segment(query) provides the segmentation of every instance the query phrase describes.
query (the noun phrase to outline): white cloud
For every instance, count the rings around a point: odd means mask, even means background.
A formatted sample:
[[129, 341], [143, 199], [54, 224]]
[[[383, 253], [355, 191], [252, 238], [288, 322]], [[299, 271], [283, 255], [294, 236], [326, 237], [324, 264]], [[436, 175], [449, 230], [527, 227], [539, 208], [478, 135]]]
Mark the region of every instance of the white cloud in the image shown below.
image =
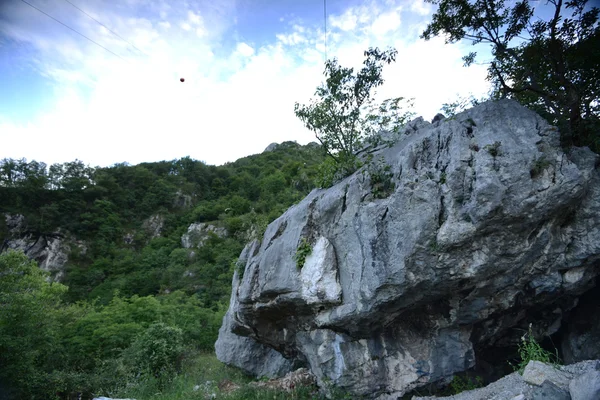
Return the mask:
[[[219, 11], [224, 17], [206, 16], [212, 10], [167, 8], [169, 2], [156, 1], [156, 18], [132, 18], [99, 8], [99, 19], [143, 50], [145, 56], [132, 51], [130, 46], [114, 36], [100, 35], [101, 42], [128, 61], [122, 60], [86, 41], [76, 39], [68, 32], [57, 36], [47, 35], [45, 29], [25, 29], [35, 23], [56, 32], [55, 22], [45, 26], [28, 12], [14, 24], [0, 27], [7, 36], [25, 41], [35, 47], [44, 74], [51, 77], [58, 88], [55, 103], [30, 121], [17, 123], [0, 112], [1, 158], [25, 156], [50, 163], [68, 161], [78, 158], [93, 165], [105, 165], [125, 161], [132, 163], [177, 158], [188, 155], [212, 164], [218, 164], [261, 151], [271, 142], [294, 140], [304, 143], [314, 140], [313, 134], [304, 128], [293, 112], [295, 102], [307, 103], [323, 79], [324, 34], [321, 20], [311, 24], [289, 17], [295, 23], [278, 25], [270, 43], [260, 45], [251, 38], [236, 38], [233, 47], [225, 48], [222, 35], [228, 28], [232, 13]], [[395, 5], [386, 7], [371, 2], [360, 7], [349, 8], [329, 17], [328, 56], [338, 57], [342, 66], [361, 67], [364, 50], [371, 46], [395, 45], [399, 52], [397, 62], [384, 68], [386, 83], [379, 91], [379, 97], [417, 97], [417, 114], [431, 119], [443, 102], [450, 100], [456, 94], [480, 93], [486, 90], [484, 67], [463, 68], [460, 58], [466, 49], [460, 46], [446, 46], [440, 38], [427, 42], [406, 40], [408, 13], [422, 14], [408, 6], [401, 10]], [[98, 31], [93, 22], [87, 29]], [[182, 29], [169, 29], [172, 23]]]
[[293, 32], [289, 34], [277, 34], [276, 37], [279, 41], [286, 45], [290, 45], [291, 46], [296, 45], [307, 42], [307, 39], [299, 33], [297, 32]]
[[349, 31], [355, 29], [358, 23], [358, 19], [357, 15], [353, 13], [354, 9], [347, 9], [343, 14], [338, 16], [334, 15], [329, 17], [330, 27], [338, 28], [343, 31]]
[[250, 46], [248, 44], [241, 42], [243, 43], [238, 43], [237, 48], [237, 52], [238, 52], [243, 55], [243, 56], [248, 57], [252, 56], [254, 53], [254, 49]]
[[410, 7], [411, 11], [418, 13], [420, 15], [425, 16], [429, 15], [432, 11], [432, 7], [430, 3], [425, 3], [424, 0], [413, 0], [411, 5]]
[[387, 12], [382, 14], [377, 17], [371, 26], [371, 32], [378, 36], [382, 36], [396, 30], [400, 27], [401, 20], [398, 12], [394, 10], [394, 11]]
[[202, 20], [201, 16], [197, 14], [190, 10], [189, 12], [188, 10], [188, 19], [192, 24], [196, 24], [197, 25], [202, 24]]

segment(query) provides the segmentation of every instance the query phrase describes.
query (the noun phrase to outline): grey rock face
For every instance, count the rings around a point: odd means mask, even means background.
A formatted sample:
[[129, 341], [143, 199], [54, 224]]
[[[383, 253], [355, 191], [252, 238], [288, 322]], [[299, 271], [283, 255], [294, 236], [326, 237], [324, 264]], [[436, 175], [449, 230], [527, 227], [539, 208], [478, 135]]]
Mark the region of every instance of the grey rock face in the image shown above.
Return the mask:
[[558, 386], [550, 381], [546, 380], [542, 384], [539, 388], [534, 388], [532, 395], [532, 400], [571, 400], [571, 397], [569, 391]]
[[[219, 336], [215, 345], [215, 349], [218, 359], [228, 364], [244, 369], [248, 372], [258, 377], [265, 376], [271, 378], [282, 376], [291, 371], [293, 366], [292, 361], [285, 359], [280, 353], [269, 347], [256, 341], [252, 338], [248, 337], [239, 336], [233, 333], [233, 314], [237, 304], [237, 296], [235, 295], [240, 281], [239, 273], [236, 271], [233, 278], [233, 284], [232, 293], [229, 310], [225, 316], [219, 332]], [[245, 262], [251, 253], [257, 250], [259, 243], [255, 241], [247, 246], [240, 257], [240, 262]]]
[[541, 386], [545, 381], [549, 381], [560, 387], [568, 386], [573, 376], [567, 372], [559, 371], [550, 365], [537, 361], [530, 361], [523, 372], [523, 380], [528, 383], [534, 385]]
[[210, 235], [213, 234], [219, 237], [225, 237], [227, 233], [226, 229], [222, 227], [218, 227], [214, 225], [203, 223], [192, 223], [188, 228], [187, 233], [183, 234], [181, 240], [182, 247], [187, 248], [199, 248], [203, 246], [205, 242], [209, 239]]
[[[326, 382], [358, 395], [401, 395], [417, 387], [449, 377], [474, 365], [474, 344], [496, 341], [516, 324], [523, 323], [528, 308], [553, 305], [561, 298], [558, 314], [576, 303], [576, 298], [594, 285], [600, 253], [600, 176], [595, 166], [599, 158], [587, 149], [574, 149], [567, 155], [559, 147], [559, 133], [536, 114], [509, 100], [485, 103], [433, 125], [420, 118], [406, 125], [393, 146], [375, 149], [372, 155], [390, 167], [383, 176], [371, 177], [367, 167], [326, 190], [315, 190], [268, 227], [261, 243], [247, 250], [240, 283], [234, 282], [231, 305], [220, 334], [241, 342], [250, 338], [280, 353], [284, 358], [308, 366], [322, 387]], [[375, 196], [373, 183], [383, 178], [392, 180], [395, 190], [387, 197]], [[312, 252], [300, 270], [294, 258], [304, 240], [311, 244]], [[251, 371], [265, 361], [254, 357], [241, 367]]]
[[595, 371], [590, 371], [572, 380], [569, 386], [570, 393], [572, 400], [595, 400], [600, 399], [600, 371], [594, 370]]
[[165, 218], [159, 214], [155, 214], [150, 217], [144, 221], [142, 225], [142, 229], [143, 229], [147, 232], [151, 239], [157, 238], [161, 235], [164, 225]]
[[[596, 399], [600, 397], [584, 397], [594, 393], [593, 390], [587, 390], [588, 386], [594, 388], [597, 376], [596, 366], [597, 362], [590, 360], [567, 366], [557, 367], [532, 361], [527, 368], [543, 371], [543, 375], [550, 377], [559, 376], [568, 377], [567, 380], [560, 379], [555, 382], [545, 379], [539, 384], [527, 382], [527, 378], [516, 372], [506, 376], [482, 388], [463, 392], [456, 395], [444, 397], [421, 397], [413, 396], [412, 400], [492, 400], [567, 400], [571, 399], [575, 400], [574, 393], [578, 396], [583, 395], [578, 399]], [[392, 398], [382, 396], [378, 400], [387, 400]], [[577, 387], [581, 392], [574, 392], [571, 387]], [[532, 367], [531, 363], [538, 363]]]
[[82, 241], [69, 240], [66, 235], [60, 232], [56, 232], [50, 235], [36, 235], [28, 231], [25, 219], [22, 215], [15, 215], [5, 214], [5, 220], [10, 236], [2, 245], [2, 250], [8, 249], [19, 250], [23, 251], [29, 258], [35, 260], [41, 269], [49, 272], [52, 280], [57, 281], [61, 281], [64, 277], [64, 268], [68, 260], [69, 255], [74, 248], [83, 253], [88, 249]]
[[432, 122], [432, 124], [436, 123], [436, 122], [444, 120], [446, 118], [443, 114], [439, 113], [435, 115], [431, 122]]
[[269, 152], [273, 151], [279, 147], [279, 144], [274, 142], [268, 145], [263, 152]]

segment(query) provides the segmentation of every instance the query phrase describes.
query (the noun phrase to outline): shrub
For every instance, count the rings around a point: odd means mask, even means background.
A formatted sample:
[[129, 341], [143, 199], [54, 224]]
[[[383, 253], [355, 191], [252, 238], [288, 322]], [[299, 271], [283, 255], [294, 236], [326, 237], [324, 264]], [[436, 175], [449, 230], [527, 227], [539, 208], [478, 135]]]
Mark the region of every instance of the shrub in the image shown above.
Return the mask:
[[387, 198], [394, 192], [395, 184], [393, 181], [393, 174], [391, 171], [391, 166], [385, 163], [385, 159], [381, 158], [376, 162], [370, 162], [368, 166], [368, 172], [370, 176], [371, 186], [371, 192], [374, 198], [379, 199]]
[[169, 326], [161, 322], [157, 322], [150, 326], [144, 333], [140, 335], [124, 355], [129, 358], [137, 375], [155, 379], [159, 381], [159, 386], [162, 386], [169, 382], [173, 379], [180, 367], [179, 363], [183, 353], [183, 335], [181, 329]]
[[301, 240], [296, 252], [294, 256], [298, 269], [300, 269], [304, 266], [306, 259], [312, 252], [312, 247], [308, 241], [304, 236]]

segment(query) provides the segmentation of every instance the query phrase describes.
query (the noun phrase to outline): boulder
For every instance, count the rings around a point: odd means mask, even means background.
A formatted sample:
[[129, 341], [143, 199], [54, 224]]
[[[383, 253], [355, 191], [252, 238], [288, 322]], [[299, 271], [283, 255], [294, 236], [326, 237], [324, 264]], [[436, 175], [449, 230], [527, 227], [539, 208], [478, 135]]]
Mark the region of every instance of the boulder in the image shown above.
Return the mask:
[[570, 393], [572, 400], [595, 400], [600, 399], [600, 371], [597, 370], [593, 370], [579, 376], [571, 381], [569, 385]]
[[[440, 397], [433, 396], [425, 397], [412, 396], [412, 400], [533, 400], [585, 400], [599, 399], [600, 397], [588, 397], [597, 394], [593, 391], [598, 389], [598, 380], [597, 361], [589, 360], [566, 366], [554, 366], [533, 361], [528, 364], [526, 369], [543, 371], [542, 375], [551, 377], [540, 382], [536, 379], [536, 383], [528, 382], [526, 376], [522, 376], [517, 372], [508, 375], [482, 388], [463, 392], [452, 396]], [[557, 376], [568, 377], [565, 381], [561, 378], [553, 382], [552, 378]], [[381, 397], [377, 400], [382, 400], [386, 397]]]
[[572, 374], [558, 370], [551, 365], [538, 361], [530, 361], [523, 372], [523, 380], [528, 383], [534, 385], [541, 386], [544, 382], [549, 381], [559, 387], [568, 387], [569, 383], [573, 378]]
[[[535, 113], [510, 100], [485, 103], [432, 125], [420, 118], [408, 123], [392, 144], [369, 149], [373, 162], [330, 188], [315, 190], [268, 226], [262, 241], [244, 249], [247, 258], [234, 278], [232, 300], [218, 339], [236, 347], [237, 365], [253, 373], [274, 356], [268, 351], [263, 358], [254, 352], [259, 343], [292, 363], [308, 367], [322, 387], [330, 384], [358, 396], [397, 396], [434, 382], [441, 382], [475, 365], [474, 348], [498, 341], [513, 331], [511, 327], [531, 323], [555, 331], [563, 313], [574, 307], [579, 296], [594, 286], [600, 258], [600, 175], [597, 170], [598, 156], [586, 148], [574, 148], [567, 154], [561, 149], [558, 131]], [[223, 349], [216, 354], [224, 362], [234, 362]]]

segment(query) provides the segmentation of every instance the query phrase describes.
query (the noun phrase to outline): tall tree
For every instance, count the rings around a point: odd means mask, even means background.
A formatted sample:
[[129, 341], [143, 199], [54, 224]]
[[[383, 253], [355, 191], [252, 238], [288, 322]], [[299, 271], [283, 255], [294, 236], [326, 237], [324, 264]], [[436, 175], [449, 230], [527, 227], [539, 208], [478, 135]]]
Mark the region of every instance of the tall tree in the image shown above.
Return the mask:
[[313, 99], [309, 105], [295, 104], [295, 114], [309, 130], [313, 131], [326, 152], [347, 174], [354, 171], [356, 162], [354, 152], [360, 148], [362, 140], [381, 129], [396, 129], [413, 114], [399, 111], [401, 107], [399, 103], [405, 98], [388, 99], [380, 104], [374, 104], [373, 91], [384, 83], [382, 72], [383, 66], [396, 60], [397, 51], [393, 49], [382, 51], [377, 48], [371, 48], [363, 53], [366, 58], [363, 63], [363, 68], [355, 74], [354, 69], [340, 66], [336, 59], [326, 61], [324, 74], [326, 78], [325, 82], [318, 87], [315, 93], [318, 99]]
[[[588, 0], [547, 0], [553, 11], [547, 21], [534, 16], [534, 9], [528, 0], [517, 1], [508, 6], [504, 0], [426, 0], [439, 6], [432, 21], [421, 35], [425, 40], [444, 34], [447, 44], [470, 39], [473, 44], [486, 43], [491, 45], [493, 60], [489, 63], [488, 78], [492, 83], [494, 96], [513, 98], [535, 110], [560, 127], [563, 145], [588, 146], [600, 153], [600, 56], [600, 28], [598, 21], [600, 9], [588, 6]], [[475, 61], [476, 52], [472, 52], [463, 58], [467, 67]]]

